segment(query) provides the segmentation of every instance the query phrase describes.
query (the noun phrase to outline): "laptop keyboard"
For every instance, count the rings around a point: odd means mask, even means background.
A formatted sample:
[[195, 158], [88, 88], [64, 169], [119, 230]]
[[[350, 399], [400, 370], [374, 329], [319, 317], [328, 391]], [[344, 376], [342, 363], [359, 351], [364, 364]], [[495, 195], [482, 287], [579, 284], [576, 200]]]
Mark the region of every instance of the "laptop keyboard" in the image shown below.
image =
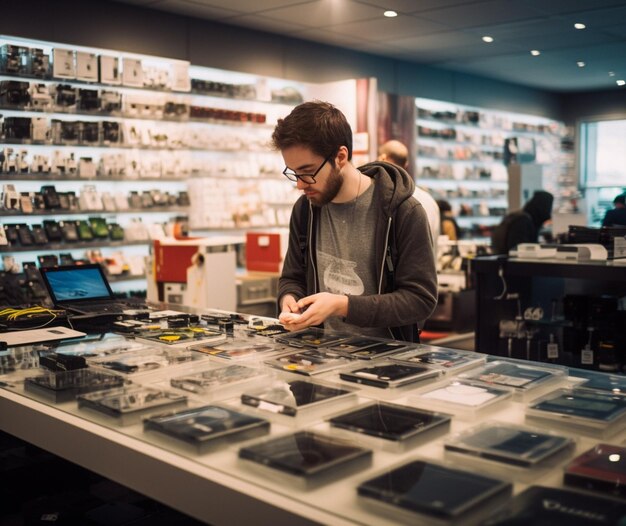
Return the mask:
[[102, 303], [100, 304], [96, 304], [80, 305], [79, 309], [84, 312], [97, 313], [101, 312], [106, 313], [121, 313], [125, 310], [129, 308], [126, 304], [112, 303]]

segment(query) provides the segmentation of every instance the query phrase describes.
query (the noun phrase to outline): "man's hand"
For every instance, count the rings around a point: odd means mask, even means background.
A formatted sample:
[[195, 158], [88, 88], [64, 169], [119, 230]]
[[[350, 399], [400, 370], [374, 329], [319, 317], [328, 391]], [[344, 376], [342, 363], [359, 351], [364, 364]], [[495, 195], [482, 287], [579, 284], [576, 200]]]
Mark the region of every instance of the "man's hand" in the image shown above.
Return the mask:
[[298, 310], [289, 311], [285, 311], [287, 296], [283, 302], [283, 311], [278, 319], [285, 327], [288, 331], [294, 331], [321, 324], [330, 316], [347, 316], [348, 300], [347, 296], [334, 294], [323, 292], [300, 299], [297, 303]]

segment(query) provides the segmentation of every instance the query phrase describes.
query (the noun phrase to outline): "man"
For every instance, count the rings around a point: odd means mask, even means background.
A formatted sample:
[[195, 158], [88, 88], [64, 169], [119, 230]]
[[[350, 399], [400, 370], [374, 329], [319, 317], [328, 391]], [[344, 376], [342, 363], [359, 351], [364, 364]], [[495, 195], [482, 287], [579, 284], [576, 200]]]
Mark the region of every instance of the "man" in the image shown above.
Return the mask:
[[304, 193], [294, 205], [290, 222], [289, 245], [278, 288], [279, 321], [290, 331], [323, 324], [325, 328], [373, 336], [419, 341], [416, 321], [426, 319], [437, 304], [437, 280], [426, 215], [421, 205], [413, 198], [414, 184], [410, 176], [402, 169], [385, 162], [370, 163], [358, 169], [352, 163], [352, 131], [344, 115], [329, 103], [317, 101], [300, 104], [285, 118], [279, 120], [272, 136], [273, 146], [281, 152], [287, 168], [282, 172]]
[[[434, 251], [436, 252], [438, 237], [440, 233], [440, 217], [441, 213], [437, 203], [431, 195], [425, 190], [416, 185], [415, 190], [413, 195], [422, 205], [427, 215]], [[401, 167], [405, 170], [408, 170], [409, 164], [409, 153], [407, 147], [399, 141], [395, 140], [391, 140], [384, 143], [379, 149], [378, 161], [386, 161]]]
[[602, 226], [626, 226], [626, 192], [615, 197], [613, 201], [614, 208], [607, 211], [603, 220]]
[[551, 218], [552, 207], [553, 203], [553, 195], [545, 191], [535, 191], [534, 195], [524, 206], [522, 210], [515, 211], [506, 215], [501, 222], [494, 230], [492, 234], [492, 252], [495, 254], [507, 254], [520, 243], [534, 243], [538, 242], [539, 231], [545, 222]]

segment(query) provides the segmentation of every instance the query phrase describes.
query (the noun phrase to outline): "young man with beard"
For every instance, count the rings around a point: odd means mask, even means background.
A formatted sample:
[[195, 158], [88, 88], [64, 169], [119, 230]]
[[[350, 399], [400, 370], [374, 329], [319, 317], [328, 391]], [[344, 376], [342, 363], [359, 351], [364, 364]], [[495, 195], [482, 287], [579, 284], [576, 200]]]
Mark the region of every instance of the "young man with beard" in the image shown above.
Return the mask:
[[426, 212], [412, 194], [415, 188], [412, 178], [401, 168], [386, 162], [369, 163], [357, 169], [352, 163], [352, 131], [344, 115], [329, 103], [317, 101], [300, 104], [285, 118], [279, 120], [272, 137], [274, 147], [281, 152], [286, 165], [283, 173], [304, 193], [294, 205], [290, 222], [289, 245], [278, 289], [279, 319], [289, 331], [322, 325], [326, 328], [351, 333], [413, 341], [419, 341], [418, 324], [430, 315], [437, 303], [437, 280]]

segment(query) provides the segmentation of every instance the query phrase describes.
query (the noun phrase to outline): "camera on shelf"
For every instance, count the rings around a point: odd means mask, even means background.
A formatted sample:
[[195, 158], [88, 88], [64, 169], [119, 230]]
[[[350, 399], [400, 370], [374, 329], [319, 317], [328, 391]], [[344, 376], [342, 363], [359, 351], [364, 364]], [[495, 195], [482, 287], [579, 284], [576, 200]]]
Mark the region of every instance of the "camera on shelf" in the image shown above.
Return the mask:
[[3, 123], [3, 134], [6, 139], [20, 140], [31, 139], [31, 119], [24, 117], [5, 117]]
[[30, 60], [29, 64], [30, 74], [36, 77], [45, 78], [49, 77], [49, 68], [50, 62], [49, 55], [45, 54], [43, 50], [38, 48], [31, 48], [29, 56]]
[[5, 148], [0, 154], [0, 170], [4, 173], [17, 173], [17, 162], [16, 157], [13, 156], [14, 152], [13, 148]]
[[38, 142], [47, 142], [50, 138], [50, 129], [46, 118], [37, 117], [31, 119], [31, 137], [33, 141]]
[[29, 48], [10, 44], [5, 44], [0, 47], [0, 72], [11, 74], [29, 74], [28, 65]]
[[49, 158], [45, 155], [37, 154], [39, 155], [34, 155], [31, 164], [31, 172], [36, 173], [50, 173], [51, 169]]
[[2, 200], [2, 204], [4, 208], [9, 210], [13, 209], [18, 210], [20, 206], [20, 197], [13, 184], [4, 184], [3, 187]]
[[105, 121], [101, 121], [102, 129], [102, 140], [104, 144], [116, 144], [121, 142], [120, 124], [117, 122]]
[[39, 109], [41, 110], [50, 108], [52, 105], [52, 99], [48, 87], [44, 84], [40, 84], [34, 83], [29, 86], [30, 104], [33, 109]]
[[29, 82], [11, 81], [0, 81], [0, 104], [8, 106], [14, 106], [25, 107], [30, 103], [31, 97], [29, 90]]
[[60, 108], [70, 109], [75, 107], [77, 103], [77, 89], [67, 84], [50, 85], [50, 92], [56, 105]]
[[121, 112], [122, 108], [122, 94], [112, 91], [102, 90], [100, 96], [100, 111], [108, 113]]
[[88, 89], [84, 89], [80, 88], [78, 91], [78, 109], [85, 111], [96, 111], [100, 109], [100, 98], [98, 90]]
[[53, 119], [51, 122], [52, 136], [54, 144], [78, 144], [80, 133], [80, 123], [76, 121], [64, 121], [57, 119]]
[[99, 122], [84, 122], [84, 121], [80, 123], [80, 142], [83, 143], [97, 144], [100, 140], [99, 131], [100, 129]]

